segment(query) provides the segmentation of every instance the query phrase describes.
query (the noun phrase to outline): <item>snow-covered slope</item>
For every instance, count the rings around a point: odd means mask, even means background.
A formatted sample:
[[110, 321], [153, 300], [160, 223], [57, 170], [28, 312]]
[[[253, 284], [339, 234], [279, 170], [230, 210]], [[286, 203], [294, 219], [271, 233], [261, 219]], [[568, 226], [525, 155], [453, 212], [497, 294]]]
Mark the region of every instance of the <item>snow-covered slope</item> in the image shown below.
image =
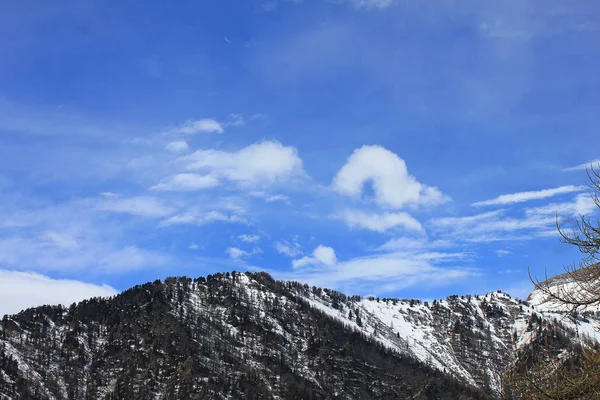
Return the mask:
[[[423, 303], [417, 300], [379, 299], [365, 299], [347, 304], [347, 308], [336, 310], [327, 299], [327, 295], [310, 298], [311, 304], [354, 328], [359, 329], [387, 346], [411, 355], [430, 366], [455, 376], [475, 386], [487, 388], [496, 393], [500, 390], [502, 375], [507, 367], [513, 362], [518, 350], [523, 349], [539, 338], [545, 325], [556, 326], [572, 343], [590, 340], [600, 341], [600, 322], [596, 315], [581, 316], [574, 318], [552, 312], [543, 312], [527, 302], [511, 298], [507, 293], [497, 292], [479, 296], [453, 296], [430, 303]], [[360, 315], [362, 326], [356, 325], [356, 315]], [[354, 320], [348, 316], [355, 315]]]
[[[528, 301], [516, 300], [506, 293], [496, 292], [480, 296], [453, 296], [428, 303], [410, 299], [362, 298], [292, 282], [277, 282], [265, 274], [235, 274], [212, 275], [206, 279], [173, 278], [136, 287], [110, 300], [94, 299], [69, 308], [47, 307], [32, 309], [4, 319], [0, 325], [0, 398], [15, 387], [34, 390], [32, 398], [51, 398], [121, 396], [169, 398], [165, 393], [192, 393], [217, 398], [235, 397], [248, 389], [248, 373], [254, 377], [250, 386], [269, 398], [285, 398], [293, 393], [321, 398], [323, 393], [337, 393], [337, 398], [402, 398], [408, 394], [421, 393], [417, 398], [442, 397], [448, 382], [458, 381], [491, 394], [499, 394], [503, 372], [522, 354], [532, 351], [550, 336], [559, 351], [577, 343], [587, 344], [600, 340], [598, 313], [590, 311], [573, 315], [551, 307], [534, 292]], [[191, 370], [189, 377], [181, 371]]]

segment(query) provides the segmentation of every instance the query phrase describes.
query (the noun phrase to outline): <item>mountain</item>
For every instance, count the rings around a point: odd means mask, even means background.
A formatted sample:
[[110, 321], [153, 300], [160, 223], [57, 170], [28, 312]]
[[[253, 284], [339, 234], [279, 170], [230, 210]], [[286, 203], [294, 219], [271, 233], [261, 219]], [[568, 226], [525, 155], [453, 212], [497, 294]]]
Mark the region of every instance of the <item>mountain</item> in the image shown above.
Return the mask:
[[183, 398], [312, 399], [483, 399], [496, 397], [500, 390], [503, 373], [540, 346], [550, 343], [558, 351], [566, 351], [575, 345], [588, 345], [600, 339], [594, 328], [600, 327], [600, 317], [592, 311], [575, 315], [539, 310], [541, 295], [533, 293], [529, 302], [515, 299], [501, 291], [481, 296], [454, 296], [426, 303], [412, 299], [362, 298], [298, 283], [277, 281], [265, 273], [235, 273], [196, 278], [169, 278], [135, 287], [109, 299], [94, 298], [69, 307], [47, 306], [29, 309], [3, 319], [0, 325], [0, 399], [179, 399]]

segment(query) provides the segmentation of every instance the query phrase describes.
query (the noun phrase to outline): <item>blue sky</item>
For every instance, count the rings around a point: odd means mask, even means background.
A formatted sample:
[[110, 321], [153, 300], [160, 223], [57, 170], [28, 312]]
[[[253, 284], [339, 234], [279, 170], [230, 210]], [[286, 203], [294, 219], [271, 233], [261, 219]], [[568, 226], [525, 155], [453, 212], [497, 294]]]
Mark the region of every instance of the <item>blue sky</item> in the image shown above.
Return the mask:
[[0, 17], [0, 279], [2, 313], [45, 302], [69, 302], [86, 296], [109, 294], [149, 280], [183, 274], [194, 277], [218, 271], [267, 270], [280, 279], [293, 279], [364, 295], [431, 298], [501, 289], [522, 297], [529, 291], [528, 266], [537, 275], [561, 273], [563, 265], [579, 259], [579, 252], [559, 242], [554, 228], [556, 213], [564, 227], [579, 213], [594, 214], [583, 165], [599, 159], [600, 85], [600, 3], [588, 0], [568, 4], [553, 0], [486, 1], [312, 0], [138, 2], [89, 1], [5, 2]]

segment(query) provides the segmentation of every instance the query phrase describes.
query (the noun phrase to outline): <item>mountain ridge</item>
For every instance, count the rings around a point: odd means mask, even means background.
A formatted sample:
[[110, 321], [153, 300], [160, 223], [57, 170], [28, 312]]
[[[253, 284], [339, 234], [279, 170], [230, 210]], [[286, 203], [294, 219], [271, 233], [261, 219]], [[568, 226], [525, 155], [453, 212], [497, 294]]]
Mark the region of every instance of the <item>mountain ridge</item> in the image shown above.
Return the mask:
[[[247, 398], [289, 398], [293, 391], [314, 398], [376, 398], [383, 396], [420, 396], [424, 399], [444, 395], [440, 388], [454, 387], [453, 396], [492, 397], [500, 392], [503, 372], [517, 361], [518, 355], [549, 334], [562, 337], [560, 343], [565, 349], [576, 343], [591, 343], [599, 339], [595, 336], [582, 336], [579, 329], [599, 326], [596, 314], [566, 323], [536, 310], [534, 305], [501, 292], [489, 293], [483, 296], [452, 296], [429, 303], [414, 299], [364, 298], [294, 282], [277, 281], [265, 273], [234, 273], [195, 278], [172, 278], [136, 286], [108, 299], [90, 299], [68, 308], [45, 306], [26, 310], [2, 319], [0, 341], [0, 398], [28, 398], [18, 385], [36, 388], [38, 398], [118, 398], [126, 392], [132, 398], [148, 395], [155, 398], [175, 398], [185, 392], [191, 397], [209, 394], [215, 398], [241, 394]], [[377, 386], [369, 387], [372, 381], [360, 379], [354, 375], [379, 377], [371, 368], [388, 372]], [[247, 394], [248, 384], [244, 382], [256, 370], [259, 393]], [[340, 368], [327, 367], [323, 354], [328, 354]], [[186, 383], [173, 378], [179, 370], [187, 373]], [[184, 357], [173, 343], [178, 343], [192, 356]], [[129, 379], [117, 374], [114, 370], [129, 371]], [[59, 382], [57, 387], [44, 383], [51, 378]], [[235, 383], [222, 384], [233, 373]], [[285, 374], [272, 370], [279, 363]], [[281, 376], [287, 376], [289, 383], [281, 384]], [[366, 356], [364, 365], [355, 363]], [[246, 369], [233, 367], [237, 362]], [[276, 357], [270, 350], [279, 349]], [[140, 392], [145, 384], [148, 392]]]

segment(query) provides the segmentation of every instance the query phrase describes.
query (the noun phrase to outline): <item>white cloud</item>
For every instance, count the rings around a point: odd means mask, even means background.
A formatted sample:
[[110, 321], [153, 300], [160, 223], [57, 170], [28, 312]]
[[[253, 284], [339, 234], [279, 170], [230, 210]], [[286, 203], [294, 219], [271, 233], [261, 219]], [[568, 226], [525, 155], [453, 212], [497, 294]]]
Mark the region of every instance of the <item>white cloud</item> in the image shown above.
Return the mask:
[[282, 194], [278, 194], [276, 195], [272, 195], [268, 196], [265, 198], [265, 202], [270, 203], [280, 201], [285, 203], [289, 203], [289, 201], [290, 201], [288, 196]]
[[295, 268], [298, 268], [310, 265], [317, 265], [332, 266], [336, 264], [337, 260], [334, 249], [327, 246], [319, 245], [313, 250], [312, 257], [306, 256], [301, 258], [293, 261], [291, 265]]
[[234, 152], [227, 152], [216, 150], [200, 150], [183, 158], [189, 170], [202, 170], [215, 175], [238, 183], [250, 185], [259, 184], [270, 184], [288, 179], [294, 176], [305, 176], [302, 167], [302, 160], [298, 157], [296, 149], [292, 147], [284, 146], [280, 143], [275, 141], [265, 141], [253, 144]]
[[218, 211], [211, 211], [202, 213], [194, 212], [190, 212], [173, 216], [161, 222], [159, 226], [164, 227], [183, 224], [196, 225], [203, 225], [215, 222], [238, 223], [247, 224], [248, 222], [244, 217], [237, 215], [228, 215]]
[[390, 213], [374, 214], [351, 210], [346, 210], [346, 211], [336, 214], [335, 217], [344, 220], [351, 229], [357, 227], [379, 232], [385, 232], [392, 228], [401, 227], [410, 231], [420, 232], [424, 232], [422, 225], [415, 219], [407, 213], [403, 212]]
[[165, 149], [172, 152], [181, 152], [185, 151], [189, 149], [189, 147], [186, 141], [182, 140], [178, 141], [176, 141], [168, 143]]
[[78, 244], [76, 240], [72, 237], [66, 234], [62, 234], [54, 231], [46, 231], [42, 233], [41, 238], [42, 239], [61, 249], [72, 250], [77, 248]]
[[[149, 268], [161, 266], [169, 260], [168, 255], [154, 250], [147, 250], [136, 246], [131, 241], [141, 234], [139, 231], [133, 233], [127, 229], [133, 224], [123, 222], [120, 218], [106, 218], [105, 214], [96, 212], [97, 199], [83, 199], [75, 202], [38, 209], [7, 212], [14, 220], [6, 220], [5, 216], [0, 214], [0, 221], [5, 221], [11, 230], [7, 231], [1, 230], [2, 223], [0, 222], [0, 265], [12, 268], [25, 268], [38, 271], [59, 271], [63, 272], [84, 270], [96, 273], [121, 273], [141, 268]], [[126, 207], [118, 207], [119, 212], [131, 212], [129, 203]], [[155, 216], [162, 215], [162, 212], [150, 212], [146, 208], [143, 213]], [[109, 197], [109, 201], [121, 201], [119, 197]], [[110, 210], [116, 205], [111, 203]]]
[[399, 237], [401, 238], [391, 239], [377, 249], [379, 251], [387, 251], [391, 252], [404, 251], [422, 251], [426, 249], [436, 249], [454, 247], [455, 243], [445, 240], [440, 240], [430, 241], [425, 237], [414, 238], [412, 237]]
[[511, 254], [511, 251], [502, 249], [498, 249], [500, 250], [496, 250], [495, 252], [498, 257], [503, 257]]
[[221, 124], [217, 121], [213, 119], [200, 119], [198, 120], [192, 120], [188, 121], [178, 128], [171, 131], [174, 133], [194, 134], [197, 133], [223, 133], [224, 130]]
[[229, 257], [235, 260], [238, 260], [244, 257], [246, 257], [250, 255], [250, 253], [246, 251], [233, 247], [229, 247], [231, 248], [226, 249], [226, 253], [230, 256]]
[[152, 190], [167, 191], [193, 191], [215, 187], [219, 184], [219, 180], [215, 176], [210, 174], [206, 175], [202, 175], [193, 173], [180, 173], [169, 178], [158, 184], [151, 187]]
[[596, 168], [600, 168], [600, 159], [595, 159], [597, 160], [589, 161], [589, 162], [578, 165], [572, 167], [564, 168], [563, 171], [568, 172], [585, 170], [591, 167]]
[[188, 247], [188, 249], [195, 250], [196, 250], [200, 247], [198, 245], [194, 243], [190, 243]]
[[285, 255], [292, 258], [301, 255], [302, 253], [301, 245], [296, 242], [291, 243], [285, 240], [274, 243], [275, 247], [278, 253]]
[[163, 204], [155, 198], [142, 196], [126, 198], [115, 197], [117, 198], [110, 197], [98, 202], [95, 208], [98, 210], [107, 211], [118, 213], [124, 213], [147, 217], [164, 217], [173, 213], [175, 209]]
[[235, 260], [239, 260], [241, 259], [250, 257], [254, 255], [262, 253], [261, 249], [257, 247], [253, 248], [251, 252], [234, 247], [228, 247], [225, 252], [228, 254], [231, 259]]
[[227, 125], [238, 127], [243, 126], [245, 125], [245, 121], [243, 115], [241, 114], [229, 114], [228, 119]]
[[586, 190], [586, 186], [579, 186], [569, 185], [567, 186], [562, 186], [557, 188], [534, 191], [521, 192], [517, 193], [501, 195], [494, 199], [473, 203], [473, 206], [479, 206], [502, 205], [510, 204], [542, 199], [568, 193], [579, 192]]
[[0, 270], [0, 315], [16, 313], [26, 308], [49, 304], [53, 305], [58, 304], [68, 305], [92, 297], [100, 296], [104, 297], [118, 294], [117, 290], [107, 285], [97, 285], [74, 280], [52, 279], [46, 276], [34, 273], [4, 270]]
[[349, 0], [354, 6], [358, 8], [375, 9], [383, 9], [388, 7], [392, 5], [393, 4], [393, 0]]
[[394, 153], [380, 146], [365, 146], [355, 150], [333, 180], [332, 187], [341, 194], [356, 197], [361, 197], [365, 183], [372, 182], [376, 202], [383, 207], [399, 208], [411, 204], [439, 204], [449, 200], [437, 188], [424, 185], [417, 181], [413, 176], [409, 174], [404, 160]]
[[477, 271], [464, 267], [438, 267], [432, 262], [461, 259], [462, 254], [447, 255], [431, 253], [415, 254], [399, 252], [380, 255], [354, 258], [347, 261], [343, 261], [331, 266], [322, 265], [311, 268], [298, 268], [289, 273], [285, 273], [273, 271], [280, 279], [289, 279], [323, 287], [332, 287], [346, 292], [363, 293], [396, 293], [401, 289], [413, 286], [441, 286], [465, 280], [469, 277], [480, 275]]
[[526, 214], [530, 216], [539, 215], [555, 215], [576, 217], [580, 215], [584, 215], [588, 216], [596, 211], [597, 207], [591, 195], [587, 194], [578, 194], [572, 202], [552, 203], [544, 206], [526, 209]]
[[290, 200], [288, 196], [281, 194], [277, 194], [273, 195], [262, 191], [253, 191], [248, 193], [249, 196], [258, 198], [262, 198], [267, 203], [271, 203], [280, 201], [281, 202], [290, 204]]
[[[505, 216], [505, 210], [496, 210], [496, 211], [484, 213], [466, 217], [454, 217], [438, 218], [430, 220], [428, 224], [432, 230], [452, 239], [461, 240], [472, 242], [517, 241], [528, 240], [537, 237], [548, 237], [552, 233], [556, 220], [554, 215], [550, 215], [538, 213], [530, 213], [525, 212], [525, 216], [520, 218]], [[520, 235], [514, 235], [514, 232], [520, 232]]]
[[238, 237], [242, 242], [247, 243], [254, 243], [260, 240], [260, 236], [253, 234], [252, 235], [248, 234], [243, 234], [238, 236]]
[[251, 121], [260, 120], [266, 120], [268, 119], [268, 115], [264, 113], [254, 113], [250, 118]]
[[498, 218], [503, 212], [498, 213], [488, 213], [477, 215], [472, 217], [442, 218], [434, 220], [438, 227], [445, 227], [452, 230], [458, 230], [467, 229], [474, 233], [497, 231], [512, 231], [516, 230], [540, 228], [546, 227], [555, 222], [554, 218], [543, 217], [525, 218], [521, 219], [508, 217], [502, 219]]

